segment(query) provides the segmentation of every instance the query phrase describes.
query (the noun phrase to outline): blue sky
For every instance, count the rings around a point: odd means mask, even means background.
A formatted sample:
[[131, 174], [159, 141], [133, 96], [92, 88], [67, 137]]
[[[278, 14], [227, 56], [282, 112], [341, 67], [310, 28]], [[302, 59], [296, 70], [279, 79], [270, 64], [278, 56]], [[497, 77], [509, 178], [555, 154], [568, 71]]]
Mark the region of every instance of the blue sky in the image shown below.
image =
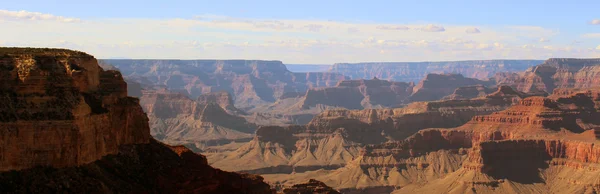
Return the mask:
[[139, 58], [182, 58], [186, 59], [209, 58], [273, 59], [291, 63], [316, 63], [323, 64], [339, 62], [377, 61], [422, 61], [515, 58], [545, 59], [551, 57], [600, 57], [600, 1], [498, 1], [494, 2], [472, 1], [336, 1], [316, 1], [310, 0], [290, 2], [280, 1], [116, 1], [112, 0], [96, 1], [67, 0], [56, 3], [23, 0], [4, 2], [0, 6], [0, 27], [7, 30], [0, 31], [0, 46], [37, 46], [64, 47], [83, 50], [102, 58], [118, 57]]

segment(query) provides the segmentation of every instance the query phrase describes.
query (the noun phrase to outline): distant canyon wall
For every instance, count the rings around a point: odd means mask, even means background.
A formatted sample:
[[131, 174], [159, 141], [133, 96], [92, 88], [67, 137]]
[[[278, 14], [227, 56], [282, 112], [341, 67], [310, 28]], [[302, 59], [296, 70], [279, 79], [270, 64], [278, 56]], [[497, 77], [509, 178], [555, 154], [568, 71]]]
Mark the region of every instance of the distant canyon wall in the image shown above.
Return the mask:
[[446, 73], [461, 74], [466, 77], [480, 79], [484, 80], [489, 78], [500, 72], [518, 72], [523, 71], [533, 66], [543, 63], [543, 60], [481, 60], [475, 61], [457, 61], [435, 62], [376, 62], [354, 63], [338, 63], [333, 65], [328, 72], [337, 73], [347, 76], [351, 79], [370, 79], [374, 77], [386, 80], [408, 82], [418, 82], [424, 78], [427, 74], [434, 73]]

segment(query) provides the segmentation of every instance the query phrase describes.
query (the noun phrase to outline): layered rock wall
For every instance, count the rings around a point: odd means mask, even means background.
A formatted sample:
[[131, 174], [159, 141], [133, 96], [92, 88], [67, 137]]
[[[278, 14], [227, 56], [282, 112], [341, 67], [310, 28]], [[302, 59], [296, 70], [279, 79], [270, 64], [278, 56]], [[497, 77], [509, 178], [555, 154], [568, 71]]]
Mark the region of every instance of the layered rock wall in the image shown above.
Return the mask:
[[0, 55], [0, 126], [0, 171], [27, 169], [37, 166], [64, 167], [77, 166], [95, 161], [109, 154], [118, 153], [118, 147], [122, 145], [148, 143], [150, 136], [148, 130], [140, 130], [148, 127], [147, 118], [138, 103], [138, 99], [127, 97], [127, 85], [118, 71], [104, 71], [99, 67], [95, 58], [84, 53], [66, 50], [0, 48]]

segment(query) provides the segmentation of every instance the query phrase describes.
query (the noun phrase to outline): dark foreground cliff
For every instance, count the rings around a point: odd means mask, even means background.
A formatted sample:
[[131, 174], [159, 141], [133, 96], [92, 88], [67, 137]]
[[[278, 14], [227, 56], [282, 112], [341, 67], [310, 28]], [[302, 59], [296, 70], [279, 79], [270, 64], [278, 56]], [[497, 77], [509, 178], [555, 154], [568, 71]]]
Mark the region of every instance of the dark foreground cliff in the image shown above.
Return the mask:
[[120, 147], [118, 154], [106, 156], [92, 163], [79, 166], [62, 168], [38, 167], [25, 170], [0, 173], [0, 189], [5, 193], [271, 193], [269, 186], [263, 182], [262, 177], [255, 175], [232, 173], [213, 168], [208, 165], [205, 157], [194, 153], [183, 147], [170, 147], [151, 139], [149, 144], [124, 145]]
[[208, 165], [204, 156], [195, 154], [183, 147], [169, 147], [159, 143], [150, 137], [147, 117], [140, 106], [138, 99], [127, 96], [127, 85], [118, 71], [110, 70], [106, 71], [99, 67], [94, 57], [82, 52], [59, 49], [14, 48], [0, 48], [0, 133], [0, 192], [5, 193], [271, 193], [270, 189], [260, 176], [244, 175], [217, 170]]

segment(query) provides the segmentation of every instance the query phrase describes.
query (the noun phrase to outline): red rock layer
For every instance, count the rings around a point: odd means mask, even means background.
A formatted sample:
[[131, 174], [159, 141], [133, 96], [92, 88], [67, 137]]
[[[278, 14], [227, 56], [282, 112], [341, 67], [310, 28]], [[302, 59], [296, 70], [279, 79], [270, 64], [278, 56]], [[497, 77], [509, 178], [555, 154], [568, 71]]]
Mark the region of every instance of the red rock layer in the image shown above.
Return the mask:
[[0, 48], [0, 65], [0, 130], [0, 171], [27, 169], [37, 166], [66, 167], [90, 163], [107, 155], [117, 153], [119, 145], [147, 143], [150, 137], [148, 130], [140, 130], [148, 127], [147, 118], [135, 98], [127, 97], [127, 86], [118, 71], [104, 71], [99, 67], [95, 58], [84, 53], [65, 50], [31, 50], [12, 48]]
[[127, 97], [127, 86], [118, 71], [103, 71], [93, 57], [81, 52], [58, 49], [0, 48], [0, 141], [0, 190], [5, 193], [273, 193], [268, 185], [258, 176], [226, 172], [210, 167], [204, 156], [198, 155], [181, 146], [169, 147], [150, 138], [147, 118], [136, 98]]

